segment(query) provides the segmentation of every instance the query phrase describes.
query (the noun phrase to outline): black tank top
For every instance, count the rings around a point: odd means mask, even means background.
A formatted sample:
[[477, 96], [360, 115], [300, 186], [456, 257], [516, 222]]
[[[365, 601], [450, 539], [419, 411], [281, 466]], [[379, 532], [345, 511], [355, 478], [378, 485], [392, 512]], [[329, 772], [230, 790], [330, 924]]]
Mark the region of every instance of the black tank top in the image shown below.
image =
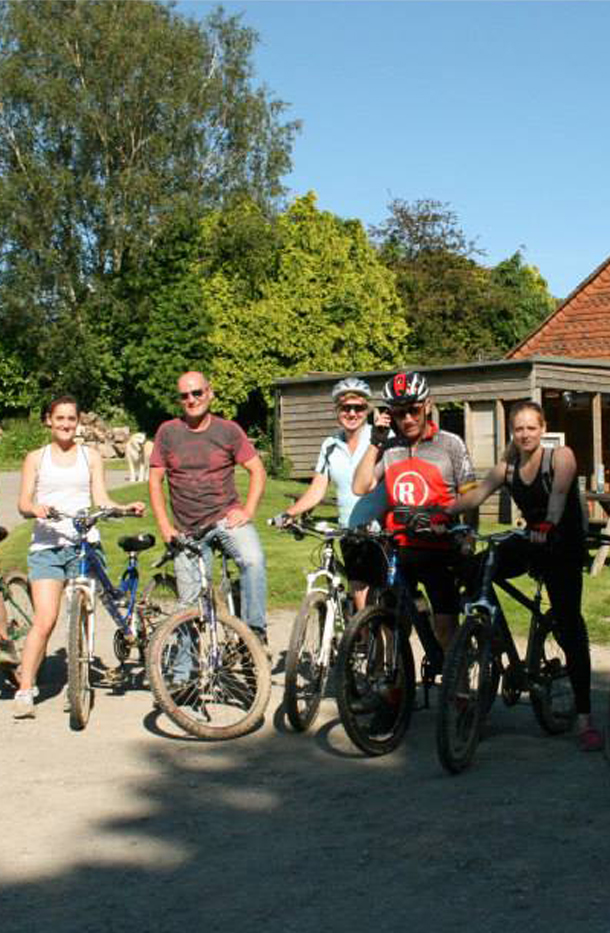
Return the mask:
[[[515, 464], [512, 476], [512, 484], [507, 481], [507, 485], [514, 500], [528, 524], [532, 524], [544, 521], [546, 517], [550, 492], [545, 487], [541, 462], [534, 481], [530, 484], [526, 484], [522, 481], [519, 470], [519, 465]], [[584, 535], [582, 506], [580, 500], [577, 477], [574, 477], [566, 498], [566, 502], [563, 514], [558, 524], [556, 538], [571, 544], [581, 543]]]

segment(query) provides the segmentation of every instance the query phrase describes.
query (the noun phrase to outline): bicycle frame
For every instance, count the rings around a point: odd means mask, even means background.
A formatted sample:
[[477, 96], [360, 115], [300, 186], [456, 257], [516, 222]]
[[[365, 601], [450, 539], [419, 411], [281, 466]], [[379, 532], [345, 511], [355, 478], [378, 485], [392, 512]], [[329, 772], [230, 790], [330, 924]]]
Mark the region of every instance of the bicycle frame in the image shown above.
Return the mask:
[[[443, 651], [433, 631], [428, 614], [421, 611], [417, 603], [417, 590], [414, 594], [411, 583], [407, 579], [399, 559], [399, 552], [396, 538], [406, 532], [402, 530], [394, 532], [381, 532], [376, 535], [378, 540], [385, 540], [389, 546], [389, 554], [383, 549], [387, 563], [386, 578], [386, 588], [397, 595], [396, 612], [398, 617], [407, 620], [407, 638], [414, 628], [424, 651], [424, 660], [422, 664], [422, 680], [424, 688], [424, 708], [429, 708], [429, 688], [434, 683], [436, 675], [442, 673], [443, 661]], [[394, 647], [394, 658], [398, 649], [398, 643]]]
[[[529, 597], [508, 580], [494, 578], [498, 563], [498, 549], [500, 541], [489, 540], [489, 545], [483, 569], [481, 584], [476, 598], [466, 602], [465, 611], [467, 615], [482, 610], [487, 614], [491, 631], [498, 629], [502, 637], [501, 644], [503, 650], [494, 653], [498, 660], [504, 652], [508, 655], [509, 665], [518, 676], [520, 689], [526, 689], [531, 670], [531, 654], [535, 625], [542, 617], [542, 579], [536, 578], [537, 587], [534, 597]], [[530, 612], [531, 616], [525, 658], [521, 658], [497, 596], [493, 587], [498, 587]], [[508, 531], [507, 536], [513, 533]]]

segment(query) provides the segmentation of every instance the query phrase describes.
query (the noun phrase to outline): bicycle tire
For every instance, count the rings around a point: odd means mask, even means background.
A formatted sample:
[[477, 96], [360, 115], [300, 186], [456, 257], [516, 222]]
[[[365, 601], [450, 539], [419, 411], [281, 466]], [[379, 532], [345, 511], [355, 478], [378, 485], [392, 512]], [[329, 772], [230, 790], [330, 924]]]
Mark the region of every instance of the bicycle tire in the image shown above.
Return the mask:
[[69, 714], [70, 726], [73, 730], [80, 731], [87, 727], [93, 702], [93, 691], [90, 681], [89, 638], [89, 616], [86, 596], [82, 591], [78, 590], [73, 593], [69, 611], [67, 657]]
[[262, 719], [269, 700], [271, 683], [270, 665], [261, 642], [245, 623], [235, 618], [220, 613], [217, 618], [218, 656], [214, 657], [209, 623], [195, 609], [171, 617], [159, 625], [152, 635], [147, 652], [147, 673], [153, 694], [159, 706], [173, 722], [189, 734], [199, 738], [220, 740], [238, 737], [250, 731]]
[[567, 732], [573, 727], [576, 717], [575, 699], [565, 660], [565, 654], [553, 633], [553, 615], [549, 610], [537, 623], [532, 640], [530, 677], [533, 683], [530, 689], [530, 700], [534, 714], [539, 724], [547, 733], [555, 735]]
[[[407, 632], [392, 611], [380, 606], [369, 606], [357, 613], [347, 626], [339, 646], [336, 668], [337, 700], [341, 720], [346, 732], [353, 743], [369, 756], [378, 756], [390, 753], [399, 745], [409, 726], [415, 698], [415, 670], [413, 656]], [[396, 641], [398, 645], [398, 656], [392, 656]]]
[[18, 571], [10, 571], [4, 575], [4, 582], [10, 598], [4, 601], [7, 614], [7, 630], [15, 648], [17, 663], [0, 662], [0, 671], [13, 687], [19, 688], [19, 680], [18, 673], [21, 662], [25, 641], [32, 624], [33, 610], [30, 585], [26, 576]]
[[319, 656], [323, 638], [329, 597], [321, 593], [310, 593], [304, 599], [293, 624], [285, 662], [285, 677], [284, 704], [289, 721], [295, 730], [302, 732], [307, 730], [315, 721], [324, 692], [329, 672], [329, 665], [320, 663]]
[[453, 774], [460, 773], [471, 764], [478, 744], [481, 725], [491, 705], [490, 697], [495, 679], [493, 672], [493, 656], [488, 619], [479, 615], [468, 616], [459, 628], [447, 653], [441, 682], [437, 720], [437, 750], [439, 759], [444, 769]]

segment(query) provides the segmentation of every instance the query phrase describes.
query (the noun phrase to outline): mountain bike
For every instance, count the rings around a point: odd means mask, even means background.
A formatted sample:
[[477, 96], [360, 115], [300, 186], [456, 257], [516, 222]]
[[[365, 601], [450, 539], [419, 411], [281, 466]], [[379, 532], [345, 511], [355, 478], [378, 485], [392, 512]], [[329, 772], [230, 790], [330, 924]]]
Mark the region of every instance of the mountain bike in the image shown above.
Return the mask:
[[73, 516], [51, 510], [49, 519], [71, 518], [75, 530], [79, 561], [78, 575], [66, 583], [66, 600], [68, 619], [67, 659], [68, 665], [68, 681], [67, 694], [71, 729], [82, 730], [88, 725], [94, 697], [91, 673], [95, 657], [96, 606], [98, 587], [102, 604], [117, 626], [113, 641], [115, 655], [121, 664], [125, 662], [133, 648], [137, 648], [142, 664], [151, 633], [155, 625], [164, 616], [167, 594], [158, 581], [153, 580], [138, 599], [139, 573], [137, 554], [154, 546], [155, 538], [151, 533], [120, 537], [118, 545], [127, 554], [127, 565], [117, 586], [113, 585], [106, 571], [101, 550], [87, 540], [88, 533], [99, 521], [125, 517], [131, 513], [129, 509], [101, 508], [92, 512], [84, 510]]
[[[33, 611], [30, 587], [27, 577], [18, 571], [12, 570], [0, 574], [0, 595], [3, 599], [7, 615], [7, 625], [8, 637], [13, 649], [9, 654], [13, 656], [5, 660], [3, 655], [0, 661], [0, 674], [4, 676], [12, 687], [19, 687], [18, 675], [24, 643], [32, 621]], [[0, 528], [0, 542], [8, 536], [8, 531], [4, 528]]]
[[197, 560], [201, 583], [196, 607], [176, 614], [158, 626], [151, 638], [147, 653], [147, 671], [153, 693], [159, 706], [175, 724], [194, 737], [210, 739], [229, 739], [245, 734], [261, 721], [269, 700], [271, 683], [270, 666], [264, 646], [247, 624], [232, 614], [229, 609], [237, 610], [235, 586], [228, 575], [226, 561], [219, 592], [213, 587], [204, 558], [206, 547], [222, 552], [218, 526], [213, 524], [194, 533], [174, 538], [157, 564], [161, 566], [182, 550]]
[[386, 566], [385, 586], [376, 595], [377, 603], [358, 612], [348, 624], [339, 646], [336, 672], [338, 708], [343, 726], [353, 743], [369, 756], [388, 754], [399, 745], [408, 728], [416, 700], [416, 679], [414, 658], [410, 642], [411, 630], [415, 629], [424, 651], [421, 667], [421, 681], [424, 691], [424, 707], [429, 706], [429, 691], [443, 667], [443, 651], [433, 632], [430, 607], [422, 591], [409, 582], [399, 561], [400, 541], [406, 535], [429, 535], [429, 509], [401, 509], [393, 510], [402, 527], [394, 531], [369, 532], [367, 537], [382, 550]]
[[346, 620], [350, 614], [350, 602], [345, 585], [345, 570], [336, 552], [336, 543], [342, 539], [354, 537], [355, 533], [338, 528], [327, 520], [315, 520], [305, 515], [289, 524], [278, 525], [272, 518], [268, 523], [289, 532], [298, 540], [308, 536], [321, 541], [317, 553], [318, 568], [307, 574], [307, 591], [294, 621], [286, 655], [285, 672], [284, 704], [289, 721], [296, 731], [306, 731], [316, 719], [332, 667], [336, 661], [337, 643], [345, 628]]
[[[534, 714], [541, 727], [549, 734], [563, 733], [572, 728], [576, 717], [575, 702], [563, 649], [556, 634], [552, 611], [543, 611], [543, 582], [537, 575], [535, 596], [529, 597], [508, 580], [494, 579], [498, 558], [498, 548], [504, 541], [529, 539], [529, 531], [518, 529], [482, 535], [465, 526], [458, 527], [453, 532], [466, 531], [487, 545], [483, 560], [481, 578], [476, 596], [466, 603], [464, 620], [447, 654], [442, 676], [437, 723], [437, 750], [442, 766], [451, 773], [459, 773], [470, 765], [479, 741], [481, 726], [490, 705], [490, 695], [496, 691], [494, 668], [500, 672], [502, 698], [507, 706], [515, 705], [523, 692], [528, 692]], [[499, 588], [531, 612], [526, 652], [521, 658], [493, 588]]]

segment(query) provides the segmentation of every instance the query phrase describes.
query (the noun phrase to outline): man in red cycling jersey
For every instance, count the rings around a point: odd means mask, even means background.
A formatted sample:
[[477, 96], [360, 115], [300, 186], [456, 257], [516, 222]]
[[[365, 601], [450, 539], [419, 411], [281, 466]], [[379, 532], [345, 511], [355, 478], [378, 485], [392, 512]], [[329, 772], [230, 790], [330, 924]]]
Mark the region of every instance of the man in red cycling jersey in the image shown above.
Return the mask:
[[[440, 519], [446, 522], [448, 518], [441, 512], [456, 499], [457, 495], [476, 485], [476, 478], [469, 454], [463, 440], [453, 433], [441, 430], [431, 419], [430, 390], [425, 376], [418, 372], [400, 372], [386, 382], [382, 395], [390, 410], [381, 415], [372, 431], [370, 444], [355, 472], [352, 487], [356, 495], [364, 495], [384, 481], [389, 508], [385, 521], [387, 529], [394, 530], [402, 526], [393, 513], [395, 508], [438, 507]], [[405, 535], [400, 539], [402, 564], [409, 581], [424, 585], [434, 613], [434, 631], [443, 649], [447, 649], [456, 628], [459, 605], [459, 592], [452, 563], [455, 553], [452, 543], [440, 537], [434, 540]], [[387, 439], [390, 426], [396, 436]], [[431, 510], [430, 520], [433, 524], [437, 516]]]

